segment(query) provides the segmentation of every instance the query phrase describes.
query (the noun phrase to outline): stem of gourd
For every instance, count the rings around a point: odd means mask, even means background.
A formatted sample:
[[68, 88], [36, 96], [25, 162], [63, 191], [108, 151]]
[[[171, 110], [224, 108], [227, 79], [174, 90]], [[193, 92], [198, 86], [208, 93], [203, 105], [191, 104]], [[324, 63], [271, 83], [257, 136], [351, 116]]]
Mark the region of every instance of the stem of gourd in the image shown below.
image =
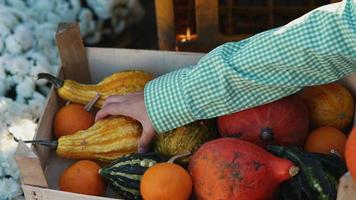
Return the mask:
[[64, 81], [50, 74], [46, 73], [40, 73], [37, 75], [37, 79], [45, 79], [53, 84], [56, 89], [60, 88], [64, 85]]
[[90, 112], [90, 111], [95, 104], [100, 98], [100, 94], [97, 93], [95, 97], [87, 104], [86, 104], [84, 108], [85, 108], [86, 111]]
[[[57, 149], [58, 143], [57, 141], [41, 140], [22, 140], [22, 142], [26, 143], [37, 144], [49, 147], [52, 149]], [[14, 136], [10, 131], [9, 134], [13, 137], [14, 141], [18, 143], [20, 140]]]
[[168, 163], [174, 163], [175, 160], [179, 158], [187, 156], [191, 154], [191, 152], [188, 152], [174, 156], [168, 160]]

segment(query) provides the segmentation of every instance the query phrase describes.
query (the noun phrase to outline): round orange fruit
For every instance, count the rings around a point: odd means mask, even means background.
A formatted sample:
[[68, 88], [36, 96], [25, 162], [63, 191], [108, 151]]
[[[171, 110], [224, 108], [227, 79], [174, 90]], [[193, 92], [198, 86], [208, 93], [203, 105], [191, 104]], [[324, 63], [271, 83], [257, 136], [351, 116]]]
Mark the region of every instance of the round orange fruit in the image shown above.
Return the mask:
[[140, 189], [143, 199], [148, 200], [165, 200], [169, 199], [172, 200], [188, 200], [191, 194], [192, 190], [192, 180], [189, 174], [185, 169], [178, 165], [173, 163], [159, 163], [149, 168], [144, 174], [141, 180]]
[[345, 147], [346, 142], [347, 138], [344, 133], [339, 130], [333, 127], [329, 127], [325, 126], [327, 127], [321, 127], [311, 132], [308, 136], [306, 142], [304, 146], [305, 151], [317, 153], [321, 153], [328, 154], [332, 152], [333, 150], [337, 152], [341, 157], [344, 157]]
[[57, 138], [58, 138], [65, 135], [69, 135], [74, 133], [80, 130], [85, 130], [91, 127], [94, 123], [95, 117], [93, 113], [89, 112], [85, 109], [83, 105], [77, 104], [70, 104], [63, 107], [56, 113], [54, 121], [54, 133], [56, 137]]
[[107, 186], [104, 180], [99, 173], [99, 169], [101, 168], [98, 164], [93, 161], [86, 160], [82, 160], [75, 163], [65, 170], [61, 176], [59, 186], [60, 190], [64, 191], [77, 193], [91, 195], [100, 196], [104, 194]]

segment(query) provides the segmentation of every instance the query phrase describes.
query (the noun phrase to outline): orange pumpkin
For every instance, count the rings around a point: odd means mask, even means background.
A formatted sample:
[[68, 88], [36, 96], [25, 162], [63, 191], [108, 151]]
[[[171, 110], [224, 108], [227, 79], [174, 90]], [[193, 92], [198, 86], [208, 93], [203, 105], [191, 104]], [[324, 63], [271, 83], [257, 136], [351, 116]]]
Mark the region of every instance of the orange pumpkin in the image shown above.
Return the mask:
[[305, 151], [317, 153], [321, 153], [328, 154], [332, 152], [332, 150], [334, 150], [342, 157], [344, 157], [345, 146], [347, 138], [346, 137], [344, 133], [337, 129], [333, 127], [320, 127], [309, 134], [305, 144], [304, 147]]
[[330, 83], [330, 84], [308, 87], [303, 90], [301, 94], [302, 99], [306, 102], [310, 112], [311, 127], [316, 128], [324, 126], [331, 126], [343, 130], [349, 126], [353, 117], [354, 107], [354, 102], [353, 98], [351, 94], [346, 88], [341, 85], [337, 83]]
[[140, 187], [141, 194], [144, 200], [149, 200], [186, 200], [190, 197], [192, 190], [192, 180], [189, 174], [185, 169], [178, 165], [173, 163], [175, 157], [166, 163], [159, 163], [149, 168], [144, 174], [141, 180]]
[[54, 133], [56, 137], [57, 138], [58, 138], [65, 135], [69, 135], [74, 133], [80, 130], [85, 130], [89, 128], [94, 124], [95, 118], [94, 114], [86, 110], [84, 106], [79, 104], [70, 104], [63, 107], [56, 113], [54, 121]]
[[347, 167], [354, 181], [356, 181], [356, 128], [353, 128], [349, 136], [348, 137], [345, 149], [345, 158]]
[[102, 177], [99, 174], [99, 169], [101, 168], [98, 164], [93, 161], [86, 160], [82, 160], [75, 163], [65, 170], [61, 176], [59, 186], [60, 190], [65, 191], [83, 194], [100, 196], [104, 194], [106, 190], [106, 184]]

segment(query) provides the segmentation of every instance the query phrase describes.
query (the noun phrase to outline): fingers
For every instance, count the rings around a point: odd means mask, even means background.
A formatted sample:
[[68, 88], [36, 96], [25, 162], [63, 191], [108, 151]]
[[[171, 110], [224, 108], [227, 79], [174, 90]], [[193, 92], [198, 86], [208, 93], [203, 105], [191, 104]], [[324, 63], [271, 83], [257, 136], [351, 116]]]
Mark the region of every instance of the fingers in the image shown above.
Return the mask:
[[140, 153], [144, 153], [149, 151], [150, 149], [150, 144], [152, 140], [154, 137], [154, 133], [153, 129], [152, 131], [146, 129], [146, 130], [144, 129], [139, 142], [138, 148], [138, 152]]
[[119, 103], [124, 101], [124, 100], [123, 96], [118, 95], [115, 95], [107, 97], [102, 107], [103, 107], [108, 104], [113, 103]]

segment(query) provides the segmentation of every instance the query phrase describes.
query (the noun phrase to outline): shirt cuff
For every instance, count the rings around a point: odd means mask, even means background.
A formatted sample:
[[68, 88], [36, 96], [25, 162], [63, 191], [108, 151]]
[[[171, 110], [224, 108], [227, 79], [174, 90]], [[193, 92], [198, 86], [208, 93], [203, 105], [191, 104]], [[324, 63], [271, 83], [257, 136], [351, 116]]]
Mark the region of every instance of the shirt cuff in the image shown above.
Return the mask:
[[166, 132], [182, 125], [183, 124], [187, 124], [194, 121], [193, 115], [190, 109], [186, 103], [182, 89], [181, 80], [184, 75], [185, 69], [181, 69], [169, 73], [162, 76], [147, 83], [144, 90], [144, 96], [146, 109], [149, 117], [153, 126], [157, 133], [161, 133]]

